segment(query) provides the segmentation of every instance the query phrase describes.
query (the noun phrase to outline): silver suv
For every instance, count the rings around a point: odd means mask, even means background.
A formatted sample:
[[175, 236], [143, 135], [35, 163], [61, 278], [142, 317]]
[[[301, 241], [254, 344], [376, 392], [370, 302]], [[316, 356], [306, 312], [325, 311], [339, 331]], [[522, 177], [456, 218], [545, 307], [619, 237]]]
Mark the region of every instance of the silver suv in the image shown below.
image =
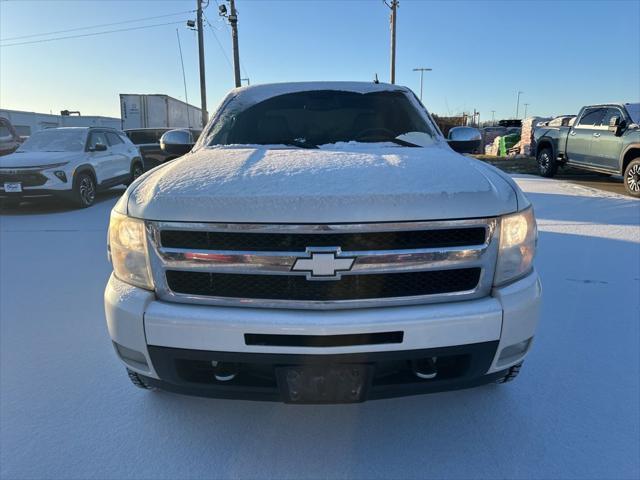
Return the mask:
[[99, 190], [107, 189], [120, 184], [128, 184], [143, 173], [143, 162], [138, 149], [123, 132], [103, 127], [70, 127], [40, 130], [29, 137], [14, 153], [0, 158], [0, 200], [4, 205], [15, 206], [23, 200], [51, 197], [59, 197], [70, 201], [78, 207], [84, 208], [93, 204]]

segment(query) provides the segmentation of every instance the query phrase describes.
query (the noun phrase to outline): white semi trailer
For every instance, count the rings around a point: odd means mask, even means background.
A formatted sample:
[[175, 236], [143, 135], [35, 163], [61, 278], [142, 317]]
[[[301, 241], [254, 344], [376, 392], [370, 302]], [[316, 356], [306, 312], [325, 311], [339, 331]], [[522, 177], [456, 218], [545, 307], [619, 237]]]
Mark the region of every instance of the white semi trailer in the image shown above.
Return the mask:
[[201, 128], [201, 110], [180, 100], [161, 94], [120, 94], [121, 117], [123, 130], [145, 128]]

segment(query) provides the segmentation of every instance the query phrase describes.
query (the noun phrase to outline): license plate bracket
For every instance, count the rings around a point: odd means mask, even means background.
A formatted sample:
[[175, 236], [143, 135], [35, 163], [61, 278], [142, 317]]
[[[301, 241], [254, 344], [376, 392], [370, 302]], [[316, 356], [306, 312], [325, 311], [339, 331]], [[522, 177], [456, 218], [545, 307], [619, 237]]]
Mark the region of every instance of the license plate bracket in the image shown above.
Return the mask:
[[21, 182], [8, 182], [4, 183], [4, 189], [6, 193], [21, 193], [22, 191], [22, 186]]
[[313, 365], [276, 367], [276, 376], [281, 393], [285, 402], [290, 403], [352, 403], [361, 402], [365, 400], [371, 382], [373, 366], [365, 364], [339, 364], [337, 365]]

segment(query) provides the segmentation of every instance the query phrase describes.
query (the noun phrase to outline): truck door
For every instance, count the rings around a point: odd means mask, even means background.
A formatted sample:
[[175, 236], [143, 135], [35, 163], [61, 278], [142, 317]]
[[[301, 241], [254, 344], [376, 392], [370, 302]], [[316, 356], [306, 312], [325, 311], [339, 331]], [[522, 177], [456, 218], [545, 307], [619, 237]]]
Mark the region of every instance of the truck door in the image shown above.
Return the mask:
[[609, 121], [614, 117], [618, 118], [621, 122], [626, 121], [628, 122], [620, 108], [614, 107], [609, 107], [606, 112], [601, 123], [602, 124], [592, 142], [591, 150], [590, 163], [594, 166], [617, 171], [621, 168], [619, 164], [619, 160], [623, 144], [623, 140], [622, 136], [616, 136], [615, 133], [608, 130]]
[[591, 161], [589, 159], [591, 152], [591, 145], [594, 138], [594, 134], [601, 132], [600, 127], [601, 121], [606, 111], [606, 107], [591, 107], [584, 109], [583, 113], [570, 130], [568, 136], [566, 150], [568, 160], [574, 163], [587, 164]]

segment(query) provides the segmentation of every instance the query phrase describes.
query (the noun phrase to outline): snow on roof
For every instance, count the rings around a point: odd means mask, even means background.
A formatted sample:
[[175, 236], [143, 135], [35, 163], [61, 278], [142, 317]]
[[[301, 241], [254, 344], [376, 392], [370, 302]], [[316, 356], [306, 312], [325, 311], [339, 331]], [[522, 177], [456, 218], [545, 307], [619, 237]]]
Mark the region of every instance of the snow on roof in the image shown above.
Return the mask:
[[231, 91], [229, 95], [235, 97], [244, 104], [254, 104], [275, 96], [298, 92], [324, 90], [346, 91], [365, 94], [368, 93], [386, 91], [410, 91], [407, 87], [384, 83], [364, 82], [352, 82], [342, 81], [330, 82], [295, 82], [252, 85], [237, 88]]

